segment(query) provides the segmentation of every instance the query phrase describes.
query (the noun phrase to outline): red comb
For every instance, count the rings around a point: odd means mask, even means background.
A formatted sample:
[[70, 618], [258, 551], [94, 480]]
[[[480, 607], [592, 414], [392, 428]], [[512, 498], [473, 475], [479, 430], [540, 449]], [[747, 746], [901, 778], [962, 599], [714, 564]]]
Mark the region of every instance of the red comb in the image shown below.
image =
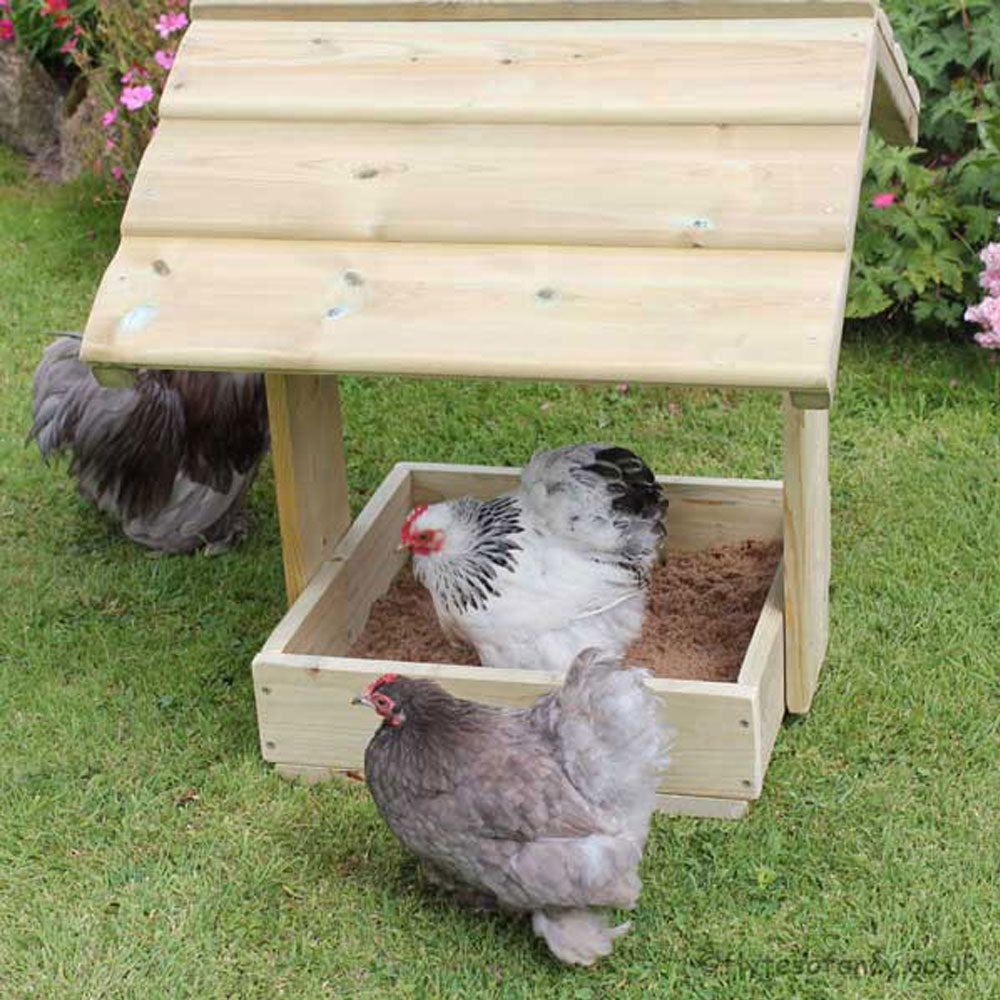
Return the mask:
[[401, 540], [405, 543], [409, 537], [410, 533], [410, 529], [413, 523], [421, 514], [427, 510], [428, 504], [419, 504], [408, 514], [403, 523], [401, 530]]
[[379, 687], [383, 684], [393, 681], [399, 678], [398, 673], [390, 672], [380, 676], [373, 681], [365, 688], [364, 695], [368, 697]]

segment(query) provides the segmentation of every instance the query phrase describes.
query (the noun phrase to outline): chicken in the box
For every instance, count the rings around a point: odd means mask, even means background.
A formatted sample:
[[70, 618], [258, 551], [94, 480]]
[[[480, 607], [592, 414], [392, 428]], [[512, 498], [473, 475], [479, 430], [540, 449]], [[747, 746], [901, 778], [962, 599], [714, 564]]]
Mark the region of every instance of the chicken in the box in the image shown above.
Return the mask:
[[580, 651], [593, 646], [619, 656], [641, 632], [648, 581], [664, 532], [666, 502], [652, 472], [640, 457], [625, 448], [602, 444], [579, 444], [536, 453], [523, 471], [518, 489], [490, 500], [464, 498], [415, 507], [401, 529], [402, 544], [412, 552], [414, 576], [429, 589], [445, 635], [474, 645], [483, 666], [565, 671]]
[[139, 370], [133, 387], [103, 388], [79, 357], [80, 335], [60, 336], [47, 347], [34, 375], [33, 424], [28, 437], [36, 440], [44, 458], [67, 452], [81, 494], [119, 520], [127, 537], [144, 546], [167, 553], [185, 553], [205, 546], [207, 553], [221, 551], [246, 534], [244, 498], [270, 442], [263, 377], [258, 374]]
[[535, 931], [561, 961], [586, 965], [609, 953], [614, 939], [629, 929], [629, 922], [613, 926], [601, 908], [634, 908], [642, 886], [638, 871], [655, 802], [657, 776], [667, 763], [668, 733], [659, 718], [657, 698], [645, 687], [643, 669], [620, 669], [615, 659], [588, 649], [576, 659], [562, 686], [524, 709], [494, 707], [452, 697], [433, 681], [384, 673], [354, 700], [373, 707], [384, 720], [365, 751], [365, 774], [375, 802], [393, 833], [422, 861], [431, 879], [448, 888], [480, 897], [483, 904], [530, 914]]

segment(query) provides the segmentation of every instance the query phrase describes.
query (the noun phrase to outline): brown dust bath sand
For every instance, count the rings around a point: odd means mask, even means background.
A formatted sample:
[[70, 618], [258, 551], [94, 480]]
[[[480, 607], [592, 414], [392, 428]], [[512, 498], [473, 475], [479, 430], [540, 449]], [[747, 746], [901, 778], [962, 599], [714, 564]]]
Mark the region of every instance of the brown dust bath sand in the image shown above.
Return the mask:
[[[781, 541], [748, 540], [689, 553], [672, 553], [653, 571], [642, 637], [629, 649], [629, 660], [649, 669], [655, 676], [710, 681], [734, 682], [781, 558]], [[473, 647], [448, 641], [439, 628], [429, 592], [414, 579], [408, 565], [398, 575], [388, 592], [373, 605], [367, 624], [348, 652], [350, 657], [463, 665], [479, 665]]]

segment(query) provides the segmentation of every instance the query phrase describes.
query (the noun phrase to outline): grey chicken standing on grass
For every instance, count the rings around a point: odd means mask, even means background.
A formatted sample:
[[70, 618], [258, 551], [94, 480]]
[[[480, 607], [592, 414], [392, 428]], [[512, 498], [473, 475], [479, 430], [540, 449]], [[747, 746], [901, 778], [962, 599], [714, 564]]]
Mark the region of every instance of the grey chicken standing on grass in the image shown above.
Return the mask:
[[668, 733], [660, 721], [657, 698], [645, 687], [643, 669], [619, 669], [615, 660], [590, 649], [577, 656], [562, 686], [525, 709], [498, 708], [452, 697], [433, 681], [384, 673], [353, 701], [372, 707], [384, 720], [365, 751], [365, 777], [377, 806], [393, 833], [423, 862], [430, 878], [446, 887], [481, 896], [483, 904], [531, 914], [533, 928], [562, 962], [589, 965], [612, 950], [613, 940], [628, 930], [630, 923], [612, 926], [600, 907], [633, 908], [642, 889], [638, 871], [654, 806], [658, 773], [667, 765]]
[[429, 589], [444, 633], [474, 645], [483, 666], [566, 671], [580, 650], [595, 646], [618, 657], [641, 632], [649, 576], [665, 533], [664, 520], [667, 503], [653, 474], [641, 458], [626, 448], [589, 442], [539, 452], [530, 459], [515, 490], [487, 501], [469, 497], [416, 507], [405, 520], [401, 533], [402, 545], [412, 551], [414, 576]]
[[36, 370], [33, 385], [33, 424], [28, 438], [36, 440], [44, 459], [67, 452], [81, 494], [121, 522], [125, 536], [142, 545], [164, 553], [188, 553], [204, 546], [209, 555], [223, 550], [244, 536], [247, 529], [243, 502], [270, 441], [263, 378], [260, 374], [138, 370], [133, 388], [103, 388], [79, 357], [80, 335], [67, 333], [48, 345]]

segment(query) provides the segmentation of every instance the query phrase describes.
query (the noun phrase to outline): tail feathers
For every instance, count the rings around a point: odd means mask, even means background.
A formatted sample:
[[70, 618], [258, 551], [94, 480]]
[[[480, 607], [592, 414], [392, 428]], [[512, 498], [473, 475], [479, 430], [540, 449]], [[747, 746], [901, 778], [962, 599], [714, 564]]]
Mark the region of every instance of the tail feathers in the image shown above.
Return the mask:
[[626, 933], [632, 927], [629, 921], [612, 927], [604, 915], [597, 911], [585, 909], [573, 909], [554, 911], [538, 911], [532, 914], [532, 926], [537, 935], [544, 938], [551, 952], [563, 963], [589, 966], [612, 951], [614, 939]]
[[660, 702], [644, 684], [648, 672], [635, 668], [621, 670], [615, 659], [592, 649], [582, 652], [574, 662], [562, 687], [538, 707], [544, 715], [543, 724], [556, 735], [564, 769], [576, 787], [594, 804], [620, 814], [641, 845], [644, 841], [655, 800], [657, 779], [669, 763], [669, 750], [673, 734], [660, 718]]
[[246, 476], [252, 477], [268, 444], [266, 403], [262, 375], [238, 373], [140, 371], [132, 388], [102, 388], [79, 357], [80, 337], [74, 335], [59, 337], [45, 351], [34, 377], [34, 419], [28, 440], [35, 438], [44, 457], [64, 451], [72, 454], [71, 473], [78, 479], [81, 491], [101, 507], [127, 521], [153, 515], [171, 501], [177, 479], [184, 476], [225, 496], [243, 490]]
[[33, 423], [26, 440], [35, 440], [45, 460], [72, 446], [73, 434], [81, 410], [88, 395], [98, 387], [88, 367], [79, 360], [80, 339], [78, 335], [68, 334], [59, 337], [47, 347], [34, 374], [33, 385]]
[[535, 519], [549, 530], [572, 544], [594, 551], [616, 556], [643, 577], [653, 563], [665, 530], [663, 523], [667, 502], [652, 472], [641, 458], [627, 449], [601, 443], [589, 443], [536, 452], [522, 474], [522, 497]]

